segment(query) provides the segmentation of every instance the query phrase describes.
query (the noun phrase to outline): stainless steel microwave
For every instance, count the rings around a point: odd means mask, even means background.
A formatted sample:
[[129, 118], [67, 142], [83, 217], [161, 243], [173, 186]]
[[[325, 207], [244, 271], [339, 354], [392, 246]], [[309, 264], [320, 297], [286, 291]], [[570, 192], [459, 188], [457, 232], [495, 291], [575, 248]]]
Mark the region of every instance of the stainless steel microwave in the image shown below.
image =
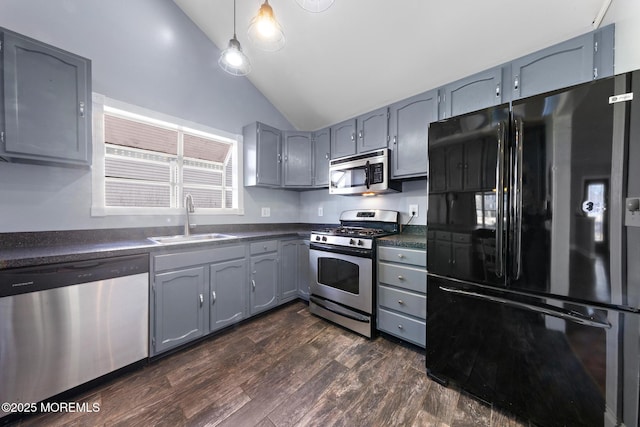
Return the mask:
[[385, 148], [364, 153], [342, 157], [330, 161], [329, 175], [330, 179], [329, 188], [331, 194], [356, 195], [363, 195], [397, 191], [401, 191], [401, 182], [391, 181], [389, 178], [389, 150]]

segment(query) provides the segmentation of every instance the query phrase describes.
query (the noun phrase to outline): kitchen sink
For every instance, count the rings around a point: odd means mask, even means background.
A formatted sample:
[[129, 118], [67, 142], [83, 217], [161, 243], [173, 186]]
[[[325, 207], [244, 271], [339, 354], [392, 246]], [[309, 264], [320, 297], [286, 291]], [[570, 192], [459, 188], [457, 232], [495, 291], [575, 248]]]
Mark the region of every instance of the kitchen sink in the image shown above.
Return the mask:
[[206, 241], [216, 241], [221, 240], [232, 239], [237, 238], [237, 236], [225, 234], [215, 233], [206, 233], [204, 234], [176, 235], [171, 236], [167, 236], [149, 237], [149, 241], [150, 240], [156, 243], [163, 244], [167, 244], [188, 243]]

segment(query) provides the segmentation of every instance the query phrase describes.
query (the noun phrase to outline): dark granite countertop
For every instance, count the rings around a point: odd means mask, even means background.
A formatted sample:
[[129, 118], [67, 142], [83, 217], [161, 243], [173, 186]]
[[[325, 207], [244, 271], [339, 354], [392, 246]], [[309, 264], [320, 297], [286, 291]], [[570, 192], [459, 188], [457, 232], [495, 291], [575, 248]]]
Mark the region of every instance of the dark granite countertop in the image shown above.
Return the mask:
[[168, 236], [182, 234], [182, 227], [170, 227], [131, 229], [85, 230], [14, 233], [0, 233], [0, 269], [15, 268], [56, 263], [77, 261], [156, 252], [171, 251], [182, 249], [231, 244], [273, 238], [308, 238], [311, 230], [321, 225], [314, 224], [245, 224], [244, 225], [208, 227], [195, 230], [192, 234], [207, 233], [221, 233], [234, 235], [235, 238], [216, 241], [206, 241], [183, 243], [160, 244], [147, 239], [153, 236]]
[[378, 239], [378, 246], [391, 246], [408, 248], [426, 250], [427, 248], [427, 239], [426, 226], [406, 226], [402, 233], [385, 237]]

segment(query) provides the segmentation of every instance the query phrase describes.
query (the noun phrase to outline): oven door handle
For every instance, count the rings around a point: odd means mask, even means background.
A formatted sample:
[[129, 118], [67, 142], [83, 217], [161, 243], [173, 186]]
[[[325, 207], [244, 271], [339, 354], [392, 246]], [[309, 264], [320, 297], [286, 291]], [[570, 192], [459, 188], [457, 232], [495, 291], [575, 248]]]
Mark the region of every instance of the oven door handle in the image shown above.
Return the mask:
[[324, 309], [344, 317], [350, 318], [350, 319], [364, 323], [370, 323], [370, 319], [367, 317], [351, 311], [344, 308], [332, 302], [317, 298], [318, 297], [310, 296], [310, 301]]

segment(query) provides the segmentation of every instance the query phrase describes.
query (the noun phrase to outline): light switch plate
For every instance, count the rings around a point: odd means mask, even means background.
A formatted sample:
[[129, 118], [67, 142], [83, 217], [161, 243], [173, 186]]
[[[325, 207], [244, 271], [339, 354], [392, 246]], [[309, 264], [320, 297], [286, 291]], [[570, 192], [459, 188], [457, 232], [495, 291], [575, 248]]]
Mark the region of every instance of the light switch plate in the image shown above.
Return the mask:
[[264, 217], [270, 217], [270, 207], [262, 207], [261, 210], [261, 216]]
[[323, 215], [323, 207], [318, 207], [318, 217], [322, 217]]

